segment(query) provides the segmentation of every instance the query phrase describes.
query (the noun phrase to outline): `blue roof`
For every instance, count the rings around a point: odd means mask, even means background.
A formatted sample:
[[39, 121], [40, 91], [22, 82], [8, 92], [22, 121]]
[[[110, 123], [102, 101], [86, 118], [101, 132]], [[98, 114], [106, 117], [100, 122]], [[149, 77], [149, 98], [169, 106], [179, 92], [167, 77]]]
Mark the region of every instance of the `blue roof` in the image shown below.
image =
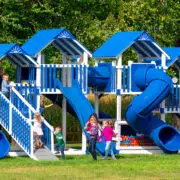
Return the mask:
[[37, 65], [37, 64], [34, 59], [33, 59], [29, 56], [28, 55], [20, 46], [14, 43], [12, 44], [0, 44], [0, 60], [4, 58], [4, 57], [8, 58], [11, 62], [13, 64], [17, 66], [25, 67], [33, 65]]
[[142, 55], [142, 57], [150, 57], [148, 58], [161, 57], [162, 52], [163, 53], [169, 58], [168, 56], [162, 49], [154, 40], [153, 38], [144, 31], [131, 31], [129, 32], [118, 32], [115, 34], [100, 47], [93, 53], [93, 57], [98, 58], [115, 58], [117, 57], [130, 47], [137, 52], [137, 53]]
[[[169, 67], [173, 64], [176, 64], [176, 67], [177, 65], [180, 69], [180, 47], [167, 47], [162, 49], [170, 56], [170, 59], [166, 60], [166, 66]], [[161, 66], [161, 59], [156, 59], [155, 61], [157, 66]], [[150, 62], [153, 60], [147, 59], [146, 58], [145, 62]]]
[[6, 57], [6, 52], [7, 54], [9, 50], [17, 44], [0, 44], [0, 59], [2, 59], [5, 55]]
[[79, 42], [78, 42], [72, 34], [64, 28], [58, 28], [60, 29], [55, 29], [41, 30], [39, 31], [26, 42], [22, 47], [28, 54], [34, 57], [40, 52], [44, 49], [49, 45], [51, 44], [61, 51], [62, 53], [66, 53], [69, 56], [80, 56], [84, 53], [82, 52], [87, 52], [91, 57], [91, 53]]

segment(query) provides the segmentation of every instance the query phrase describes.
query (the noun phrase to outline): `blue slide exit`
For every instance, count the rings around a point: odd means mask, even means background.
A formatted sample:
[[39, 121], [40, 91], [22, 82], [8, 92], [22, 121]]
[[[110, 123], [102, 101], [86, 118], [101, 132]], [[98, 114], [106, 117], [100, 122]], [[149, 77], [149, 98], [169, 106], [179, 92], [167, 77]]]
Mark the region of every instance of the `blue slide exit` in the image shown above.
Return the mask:
[[0, 132], [0, 158], [2, 158], [6, 156], [10, 150], [10, 144], [5, 135], [1, 130]]
[[[56, 81], [57, 86], [61, 91], [66, 98], [68, 102], [73, 109], [76, 113], [82, 127], [83, 128], [88, 120], [89, 120], [90, 116], [95, 113], [95, 111], [88, 99], [87, 99], [81, 91], [81, 90], [77, 82], [75, 81], [72, 82], [72, 87], [63, 87], [63, 86], [59, 79], [57, 79]], [[98, 152], [102, 155], [106, 154], [105, 153], [105, 142], [103, 141], [101, 142], [97, 142], [96, 144], [96, 148]], [[83, 129], [87, 137], [89, 140], [89, 136], [86, 130]], [[117, 152], [115, 149], [115, 145], [114, 148], [114, 152], [117, 153]]]
[[167, 74], [160, 70], [147, 66], [149, 67], [143, 68], [138, 68], [135, 73], [135, 78], [136, 84], [143, 92], [141, 95], [134, 97], [132, 101], [129, 105], [126, 111], [126, 119], [128, 123], [134, 130], [139, 131], [147, 135], [160, 147], [166, 152], [171, 153], [176, 153], [180, 148], [180, 134], [178, 130], [159, 119], [150, 112], [158, 106], [171, 92], [172, 88], [172, 83], [171, 79]]

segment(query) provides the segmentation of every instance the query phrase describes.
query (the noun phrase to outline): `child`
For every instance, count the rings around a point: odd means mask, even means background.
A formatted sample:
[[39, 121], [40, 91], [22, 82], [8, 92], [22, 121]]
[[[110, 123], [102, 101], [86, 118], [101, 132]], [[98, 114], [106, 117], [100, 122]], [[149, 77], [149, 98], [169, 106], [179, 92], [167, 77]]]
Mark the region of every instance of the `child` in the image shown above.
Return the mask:
[[[94, 120], [98, 121], [97, 120], [96, 114], [92, 114], [90, 118], [87, 123], [86, 122], [85, 128], [89, 134], [90, 131]], [[101, 125], [100, 127], [99, 123], [97, 123], [99, 130], [101, 130]]]
[[97, 120], [95, 116], [93, 115], [90, 117], [91, 127], [89, 130], [88, 128], [88, 124], [89, 122], [86, 123], [85, 127], [86, 131], [88, 129], [89, 131], [88, 133], [90, 134], [90, 138], [88, 148], [88, 150], [91, 154], [93, 158], [93, 160], [97, 160], [96, 149], [96, 143], [98, 135], [98, 129], [99, 129]]
[[43, 120], [40, 113], [39, 112], [35, 112], [37, 113], [34, 113], [34, 135], [36, 144], [35, 147], [36, 149], [41, 148], [44, 146], [44, 145], [40, 137], [43, 136], [43, 132], [41, 124]]
[[61, 129], [60, 127], [56, 127], [55, 130], [55, 135], [57, 142], [56, 146], [55, 144], [55, 149], [57, 152], [58, 154], [60, 150], [62, 158], [64, 161], [65, 159], [64, 150], [65, 144], [62, 136]]
[[108, 121], [106, 121], [105, 125], [104, 123], [105, 127], [102, 132], [103, 133], [99, 136], [98, 140], [99, 140], [103, 137], [101, 136], [104, 136], [104, 139], [106, 143], [105, 152], [104, 160], [106, 160], [109, 152], [110, 150], [112, 159], [116, 160], [114, 159], [116, 159], [113, 151], [111, 145], [112, 141], [112, 137], [115, 136], [116, 136], [113, 130], [109, 125]]
[[8, 84], [9, 75], [7, 74], [3, 74], [3, 79], [1, 85], [1, 90], [4, 95], [9, 99], [10, 95], [10, 87], [12, 87], [12, 86]]

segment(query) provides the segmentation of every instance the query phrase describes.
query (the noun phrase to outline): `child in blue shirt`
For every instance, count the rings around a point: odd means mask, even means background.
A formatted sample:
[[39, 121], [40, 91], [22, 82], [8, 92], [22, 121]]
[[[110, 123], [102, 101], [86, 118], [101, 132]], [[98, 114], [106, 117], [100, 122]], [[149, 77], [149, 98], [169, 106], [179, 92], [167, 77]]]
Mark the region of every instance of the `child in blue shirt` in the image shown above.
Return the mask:
[[9, 76], [8, 74], [3, 74], [3, 79], [1, 85], [1, 90], [4, 95], [9, 99], [10, 95], [10, 87], [12, 87], [11, 84], [10, 86], [8, 82]]

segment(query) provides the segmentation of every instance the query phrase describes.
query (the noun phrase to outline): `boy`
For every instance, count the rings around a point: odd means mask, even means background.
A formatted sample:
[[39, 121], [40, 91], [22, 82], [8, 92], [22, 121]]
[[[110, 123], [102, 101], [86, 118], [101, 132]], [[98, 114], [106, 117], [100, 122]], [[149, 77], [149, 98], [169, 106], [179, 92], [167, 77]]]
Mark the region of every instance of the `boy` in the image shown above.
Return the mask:
[[12, 86], [8, 84], [9, 75], [7, 74], [3, 74], [3, 79], [1, 85], [1, 90], [4, 95], [9, 99], [10, 93], [10, 87], [12, 87]]
[[64, 161], [65, 159], [64, 150], [65, 144], [62, 136], [61, 129], [60, 127], [56, 127], [55, 130], [55, 135], [57, 142], [56, 146], [55, 144], [55, 149], [57, 152], [58, 154], [60, 150], [62, 158]]

